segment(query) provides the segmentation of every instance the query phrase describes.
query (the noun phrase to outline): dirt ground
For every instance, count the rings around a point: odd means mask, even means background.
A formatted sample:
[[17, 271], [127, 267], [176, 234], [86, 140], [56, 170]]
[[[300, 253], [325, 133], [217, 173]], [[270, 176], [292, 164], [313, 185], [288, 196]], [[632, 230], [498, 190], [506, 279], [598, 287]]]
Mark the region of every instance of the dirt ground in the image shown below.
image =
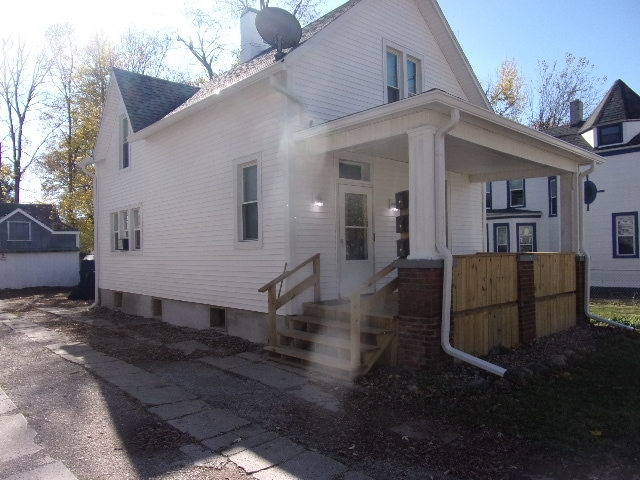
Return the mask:
[[[533, 441], [521, 435], [502, 432], [472, 420], [472, 413], [479, 403], [497, 409], [512, 395], [535, 381], [540, 389], [567, 375], [607, 339], [619, 333], [614, 329], [589, 326], [570, 330], [532, 343], [516, 350], [495, 349], [488, 359], [511, 370], [534, 365], [543, 366], [533, 380], [516, 376], [509, 380], [496, 378], [468, 366], [456, 364], [434, 373], [386, 368], [375, 369], [366, 377], [359, 379], [355, 387], [318, 379], [316, 383], [339, 398], [343, 410], [339, 413], [309, 410], [295, 406], [284, 412], [264, 411], [265, 422], [278, 425], [280, 433], [303, 445], [370, 474], [375, 471], [386, 472], [385, 464], [397, 465], [395, 478], [430, 478], [418, 472], [441, 472], [431, 478], [548, 480], [571, 479], [618, 479], [639, 480], [638, 444], [621, 446], [601, 457], [577, 450], [557, 452], [542, 440]], [[101, 308], [89, 310], [86, 315], [109, 320], [123, 329], [106, 329], [41, 312], [38, 307], [87, 307], [92, 303], [66, 300], [67, 291], [50, 289], [0, 291], [4, 309], [15, 312], [38, 312], [37, 322], [48, 328], [59, 331], [98, 350], [140, 366], [151, 361], [187, 361], [206, 356], [226, 356], [248, 351], [261, 352], [261, 346], [211, 330], [198, 330], [174, 327], [162, 322], [139, 318]], [[159, 424], [132, 432], [130, 442], [150, 451], [187, 443], [182, 434]], [[196, 351], [188, 355], [169, 349], [165, 344], [194, 339], [211, 347], [210, 351]], [[569, 365], [561, 368], [549, 367], [552, 356], [561, 354], [570, 357]], [[374, 478], [392, 478], [390, 473], [384, 473]]]

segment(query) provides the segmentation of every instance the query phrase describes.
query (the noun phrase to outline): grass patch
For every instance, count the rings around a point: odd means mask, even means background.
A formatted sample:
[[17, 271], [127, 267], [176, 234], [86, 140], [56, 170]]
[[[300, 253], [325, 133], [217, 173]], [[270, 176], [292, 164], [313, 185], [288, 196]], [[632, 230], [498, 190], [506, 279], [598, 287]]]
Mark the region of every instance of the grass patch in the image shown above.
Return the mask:
[[591, 312], [598, 316], [613, 320], [625, 324], [640, 328], [640, 303], [636, 300], [625, 301], [618, 300], [607, 302], [603, 301], [593, 302], [590, 304]]
[[466, 400], [465, 421], [478, 427], [491, 428], [505, 435], [513, 435], [537, 445], [542, 448], [597, 456], [608, 450], [625, 449], [629, 445], [636, 445], [640, 432], [640, 335], [631, 332], [617, 331], [603, 342], [600, 348], [566, 371], [559, 371], [524, 388], [500, 395], [475, 396], [473, 402]]

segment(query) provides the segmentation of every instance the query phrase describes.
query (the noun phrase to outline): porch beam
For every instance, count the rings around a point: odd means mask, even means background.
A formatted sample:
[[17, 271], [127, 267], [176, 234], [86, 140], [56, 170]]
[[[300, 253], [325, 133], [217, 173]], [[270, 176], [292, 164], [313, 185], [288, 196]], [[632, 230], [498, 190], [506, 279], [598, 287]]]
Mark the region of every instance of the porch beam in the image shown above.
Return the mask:
[[[484, 183], [490, 181], [504, 181], [519, 178], [531, 178], [546, 177], [556, 175], [562, 175], [566, 173], [555, 168], [548, 168], [535, 168], [529, 169], [521, 168], [496, 172], [477, 174], [473, 174], [468, 177], [471, 183]], [[575, 170], [577, 173], [577, 164]]]
[[514, 134], [506, 129], [500, 129], [492, 131], [470, 123], [462, 121], [450, 135], [451, 136], [491, 150], [517, 158], [530, 161], [534, 165], [538, 165], [547, 166], [566, 171], [572, 172], [576, 170], [577, 163], [575, 159], [571, 159], [559, 154], [554, 153], [541, 147], [540, 142], [535, 140], [530, 143], [521, 137], [519, 139], [513, 138]]

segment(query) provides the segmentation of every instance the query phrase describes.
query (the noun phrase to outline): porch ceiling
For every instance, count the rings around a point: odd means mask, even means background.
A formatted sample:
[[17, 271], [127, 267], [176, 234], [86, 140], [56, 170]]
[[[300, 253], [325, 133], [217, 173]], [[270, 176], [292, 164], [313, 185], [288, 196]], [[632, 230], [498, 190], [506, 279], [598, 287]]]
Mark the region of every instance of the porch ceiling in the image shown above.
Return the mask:
[[295, 133], [294, 140], [298, 142], [308, 142], [310, 153], [317, 154], [332, 152], [350, 152], [408, 162], [409, 156], [408, 131], [428, 125], [438, 128], [447, 122], [452, 108], [460, 110], [460, 122], [445, 138], [445, 160], [447, 170], [469, 175], [471, 181], [478, 182], [557, 175], [569, 172], [576, 173], [580, 166], [602, 161], [601, 157], [537, 131], [523, 126], [439, 91], [432, 91], [401, 102], [386, 105]]

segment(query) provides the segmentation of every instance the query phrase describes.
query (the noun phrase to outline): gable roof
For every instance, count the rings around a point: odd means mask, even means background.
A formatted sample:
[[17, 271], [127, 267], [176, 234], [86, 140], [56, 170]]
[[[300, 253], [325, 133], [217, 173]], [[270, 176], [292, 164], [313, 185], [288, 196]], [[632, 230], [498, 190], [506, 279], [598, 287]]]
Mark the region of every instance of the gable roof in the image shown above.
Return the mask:
[[620, 79], [616, 80], [603, 99], [592, 114], [580, 129], [581, 134], [596, 127], [629, 120], [640, 120], [640, 96], [629, 87]]
[[48, 204], [9, 204], [5, 203], [0, 205], [0, 224], [17, 213], [22, 213], [44, 226], [52, 231], [63, 232], [76, 233], [76, 230], [65, 224], [60, 219], [54, 205]]
[[[420, 10], [429, 26], [433, 31], [443, 52], [462, 87], [472, 103], [481, 104], [487, 108], [491, 109], [487, 99], [468, 61], [454, 35], [436, 0], [418, 0], [418, 5]], [[284, 60], [276, 61], [274, 53], [276, 48], [269, 48], [245, 63], [239, 63], [202, 86], [199, 91], [167, 116], [171, 115], [197, 102], [260, 72], [271, 66]], [[302, 29], [302, 35], [299, 43], [290, 49], [282, 50], [287, 54], [305, 47], [305, 43], [324, 30], [332, 23], [358, 4], [367, 0], [350, 0], [309, 24]]]
[[136, 132], [156, 122], [194, 95], [199, 89], [193, 86], [161, 79], [116, 68], [112, 68], [112, 72], [120, 91], [133, 132]]
[[617, 80], [612, 86], [594, 111], [586, 121], [579, 123], [574, 126], [566, 125], [552, 128], [542, 131], [545, 133], [589, 151], [601, 153], [606, 150], [618, 149], [627, 147], [640, 145], [640, 133], [623, 145], [606, 145], [595, 149], [583, 138], [582, 134], [597, 127], [630, 120], [640, 120], [640, 96], [629, 87], [621, 80]]
[[[275, 58], [275, 48], [273, 47], [264, 51], [255, 57], [246, 62], [237, 64], [227, 71], [222, 73], [202, 86], [198, 93], [194, 95], [169, 114], [173, 114], [197, 102], [245, 79], [279, 62]], [[350, 0], [309, 24], [302, 29], [302, 35], [298, 44], [288, 49], [282, 51], [287, 54], [301, 47], [306, 42], [354, 6], [364, 0]]]

